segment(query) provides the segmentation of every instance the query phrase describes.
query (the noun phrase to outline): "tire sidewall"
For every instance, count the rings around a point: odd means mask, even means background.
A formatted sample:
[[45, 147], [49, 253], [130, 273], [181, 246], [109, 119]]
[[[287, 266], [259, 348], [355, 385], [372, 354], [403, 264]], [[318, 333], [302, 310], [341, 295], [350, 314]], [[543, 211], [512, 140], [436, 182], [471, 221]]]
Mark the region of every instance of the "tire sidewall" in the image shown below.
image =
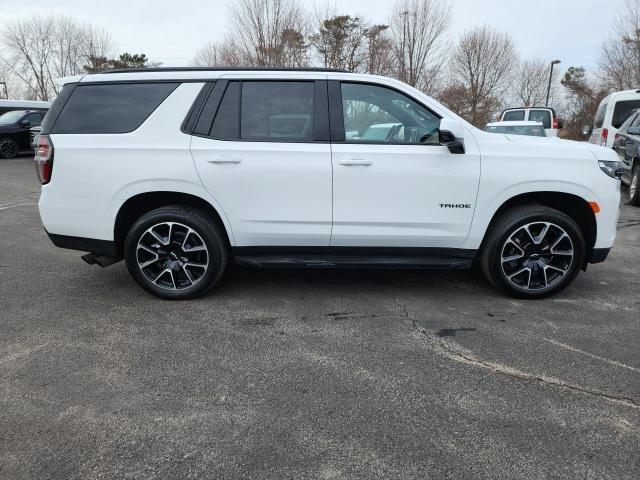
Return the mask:
[[[504, 226], [491, 246], [488, 268], [493, 281], [498, 288], [518, 298], [541, 298], [553, 295], [572, 283], [584, 263], [586, 250], [584, 237], [578, 226], [571, 218], [560, 212], [553, 211], [543, 213], [532, 212], [517, 219]], [[527, 224], [536, 222], [548, 222], [553, 223], [564, 229], [571, 239], [574, 250], [574, 257], [569, 271], [562, 280], [551, 288], [538, 291], [530, 291], [519, 289], [506, 279], [502, 269], [501, 258], [502, 248], [507, 239], [519, 228]]]
[[1, 150], [0, 151], [0, 158], [9, 159], [17, 157], [19, 153], [19, 148], [18, 143], [14, 140], [10, 138], [0, 138], [0, 145], [2, 145], [2, 143], [7, 142], [11, 144], [15, 147], [15, 154], [7, 156], [8, 155], [3, 154]]
[[[133, 279], [146, 291], [160, 298], [175, 300], [195, 298], [205, 293], [215, 285], [225, 269], [227, 260], [226, 243], [218, 229], [200, 213], [178, 207], [168, 207], [155, 210], [144, 215], [132, 226], [125, 240], [124, 247], [124, 258], [129, 272]], [[137, 245], [140, 238], [149, 227], [164, 222], [175, 222], [188, 226], [198, 233], [207, 247], [209, 265], [204, 275], [194, 286], [179, 290], [167, 290], [153, 284], [141, 271], [137, 262]]]
[[[636, 164], [631, 172], [631, 176], [628, 188], [628, 195], [629, 203], [636, 206], [640, 205], [640, 165]], [[636, 184], [636, 190], [633, 196], [631, 194], [631, 186], [635, 178]]]

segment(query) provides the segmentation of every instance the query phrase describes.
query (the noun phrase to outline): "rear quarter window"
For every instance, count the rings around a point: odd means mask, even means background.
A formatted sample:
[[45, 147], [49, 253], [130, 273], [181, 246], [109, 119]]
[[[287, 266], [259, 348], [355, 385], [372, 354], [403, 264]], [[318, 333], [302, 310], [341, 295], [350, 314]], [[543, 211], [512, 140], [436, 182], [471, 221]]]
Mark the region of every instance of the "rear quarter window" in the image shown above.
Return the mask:
[[179, 83], [114, 83], [112, 84], [87, 85], [78, 84], [66, 102], [53, 127], [51, 133], [58, 134], [102, 134], [127, 133], [136, 130], [163, 101], [176, 89]]
[[596, 114], [594, 122], [594, 128], [598, 129], [603, 127], [604, 121], [604, 120], [607, 107], [607, 103], [603, 101], [599, 106], [597, 111]]
[[640, 100], [630, 100], [628, 101], [620, 101], [615, 104], [614, 110], [612, 118], [612, 126], [617, 129], [621, 127], [621, 126], [630, 115], [633, 110], [640, 107]]

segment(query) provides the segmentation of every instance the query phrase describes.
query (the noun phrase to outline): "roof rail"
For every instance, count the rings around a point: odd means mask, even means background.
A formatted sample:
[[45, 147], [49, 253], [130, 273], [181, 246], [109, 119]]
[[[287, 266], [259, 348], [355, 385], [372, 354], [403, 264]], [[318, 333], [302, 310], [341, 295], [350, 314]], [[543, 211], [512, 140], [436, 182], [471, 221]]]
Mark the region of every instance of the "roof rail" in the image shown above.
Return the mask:
[[138, 67], [134, 68], [128, 68], [108, 69], [97, 72], [100, 74], [123, 73], [154, 72], [178, 72], [201, 71], [279, 71], [322, 72], [328, 72], [351, 73], [347, 70], [341, 69], [314, 67]]

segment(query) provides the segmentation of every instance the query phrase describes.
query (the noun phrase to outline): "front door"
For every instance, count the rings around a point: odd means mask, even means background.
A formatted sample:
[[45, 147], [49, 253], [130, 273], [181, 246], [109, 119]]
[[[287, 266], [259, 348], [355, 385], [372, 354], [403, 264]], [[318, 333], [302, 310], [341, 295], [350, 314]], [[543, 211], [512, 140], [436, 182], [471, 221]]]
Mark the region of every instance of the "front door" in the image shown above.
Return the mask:
[[328, 122], [326, 81], [262, 81], [218, 80], [196, 126], [196, 136], [192, 138], [191, 151], [198, 171], [206, 188], [222, 208], [229, 221], [237, 246], [328, 246], [331, 232], [332, 174], [330, 146], [328, 139]]
[[466, 154], [452, 154], [447, 147], [440, 145], [438, 133], [440, 117], [413, 99], [396, 90], [380, 85], [346, 82], [330, 82], [329, 90], [332, 126], [332, 135], [337, 131], [336, 138], [332, 139], [333, 185], [333, 224], [331, 246], [370, 247], [429, 247], [452, 248], [460, 247], [469, 233], [477, 195], [480, 172], [480, 158], [474, 142], [468, 141]]

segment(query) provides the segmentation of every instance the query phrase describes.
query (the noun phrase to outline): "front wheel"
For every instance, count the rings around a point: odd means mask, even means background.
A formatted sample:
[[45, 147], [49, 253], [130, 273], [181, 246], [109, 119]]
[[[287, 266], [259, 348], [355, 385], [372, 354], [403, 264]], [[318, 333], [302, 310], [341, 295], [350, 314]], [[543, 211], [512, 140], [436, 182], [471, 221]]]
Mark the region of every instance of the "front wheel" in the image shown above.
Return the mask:
[[131, 228], [126, 238], [124, 248], [126, 265], [133, 279], [145, 290], [161, 298], [177, 300], [194, 298], [205, 293], [218, 281], [226, 266], [228, 253], [227, 243], [221, 229], [198, 210], [177, 206], [169, 206], [154, 210], [142, 216]]
[[520, 298], [542, 298], [556, 293], [568, 286], [576, 277], [585, 259], [585, 240], [580, 228], [574, 220], [560, 211], [542, 206], [523, 206], [507, 212], [497, 219], [488, 232], [484, 242], [480, 260], [483, 273], [492, 284], [500, 290], [512, 296]]

